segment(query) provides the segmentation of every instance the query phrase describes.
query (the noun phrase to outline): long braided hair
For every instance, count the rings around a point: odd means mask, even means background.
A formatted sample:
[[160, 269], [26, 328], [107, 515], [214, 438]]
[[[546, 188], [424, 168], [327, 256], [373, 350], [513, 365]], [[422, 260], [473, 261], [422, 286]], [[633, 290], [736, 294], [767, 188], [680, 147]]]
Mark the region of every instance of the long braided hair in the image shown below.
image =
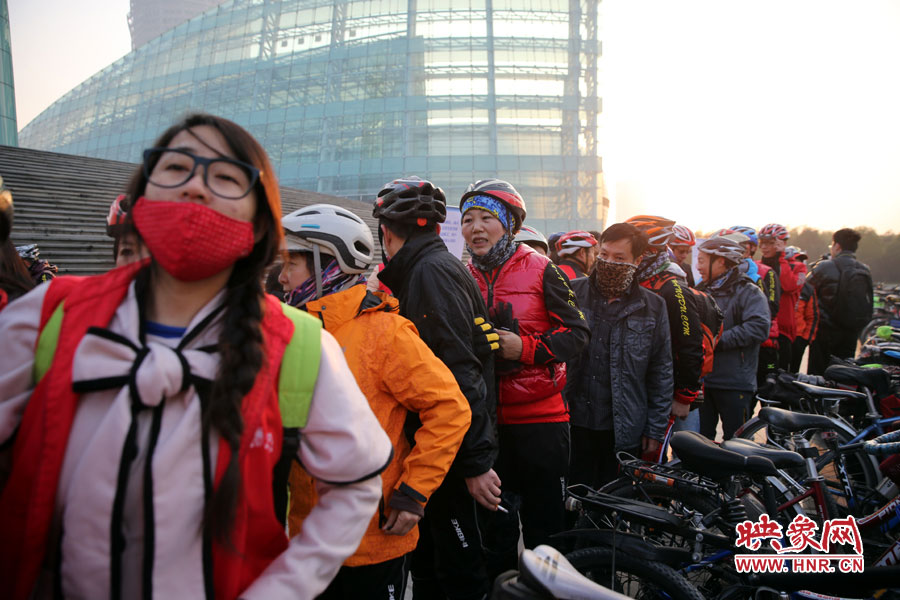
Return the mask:
[[[260, 176], [253, 190], [256, 198], [254, 225], [257, 240], [250, 254], [236, 262], [226, 285], [222, 331], [217, 344], [221, 358], [217, 376], [203, 414], [203, 428], [214, 427], [232, 449], [230, 459], [220, 484], [206, 507], [204, 526], [217, 540], [230, 544], [230, 532], [241, 487], [238, 453], [244, 425], [241, 413], [242, 400], [252, 387], [265, 359], [261, 327], [263, 291], [261, 283], [265, 271], [278, 253], [282, 240], [280, 195], [276, 178], [264, 149], [247, 131], [232, 121], [207, 114], [192, 114], [163, 133], [153, 147], [166, 147], [178, 133], [200, 126], [212, 126], [223, 136], [236, 159], [251, 164], [260, 170]], [[130, 181], [127, 194], [129, 205], [142, 195], [148, 182], [143, 169], [139, 168]], [[154, 165], [148, 165], [150, 172]]]

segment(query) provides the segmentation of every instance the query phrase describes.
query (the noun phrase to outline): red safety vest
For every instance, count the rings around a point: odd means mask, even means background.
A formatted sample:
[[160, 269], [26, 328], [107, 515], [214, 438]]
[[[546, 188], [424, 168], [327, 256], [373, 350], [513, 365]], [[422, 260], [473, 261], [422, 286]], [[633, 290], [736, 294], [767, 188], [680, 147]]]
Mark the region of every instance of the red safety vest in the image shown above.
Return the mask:
[[[543, 279], [549, 259], [539, 254], [523, 243], [512, 256], [491, 275], [492, 280], [489, 284], [486, 275], [470, 263], [467, 266], [475, 279], [490, 311], [499, 302], [509, 302], [512, 306], [513, 316], [518, 320], [520, 337], [547, 332], [556, 326], [547, 310], [544, 298]], [[498, 405], [498, 423], [503, 424], [569, 422], [568, 409], [561, 395], [566, 383], [566, 364], [556, 362], [548, 365], [523, 365], [518, 372], [500, 377]]]

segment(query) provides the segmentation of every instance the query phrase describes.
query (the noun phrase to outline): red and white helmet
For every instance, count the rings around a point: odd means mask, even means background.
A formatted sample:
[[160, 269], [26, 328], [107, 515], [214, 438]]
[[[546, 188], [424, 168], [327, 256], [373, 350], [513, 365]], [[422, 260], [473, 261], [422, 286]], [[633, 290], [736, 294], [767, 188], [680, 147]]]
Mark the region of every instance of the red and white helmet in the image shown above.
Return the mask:
[[682, 225], [677, 224], [672, 227], [672, 235], [668, 244], [670, 246], [693, 246], [697, 243], [695, 237], [692, 231], [688, 228]]
[[583, 248], [589, 248], [597, 245], [598, 241], [588, 232], [580, 230], [574, 230], [564, 234], [557, 240], [556, 245], [557, 253], [561, 256], [572, 254]]
[[524, 201], [522, 197], [511, 184], [503, 180], [497, 179], [483, 179], [469, 185], [466, 191], [461, 198], [460, 203], [460, 208], [465, 200], [473, 196], [480, 195], [490, 196], [506, 204], [515, 219], [514, 233], [517, 233], [521, 227], [526, 217], [526, 209]]
[[758, 232], [758, 237], [763, 238], [768, 237], [783, 241], [790, 238], [789, 232], [783, 225], [775, 223], [764, 225]]

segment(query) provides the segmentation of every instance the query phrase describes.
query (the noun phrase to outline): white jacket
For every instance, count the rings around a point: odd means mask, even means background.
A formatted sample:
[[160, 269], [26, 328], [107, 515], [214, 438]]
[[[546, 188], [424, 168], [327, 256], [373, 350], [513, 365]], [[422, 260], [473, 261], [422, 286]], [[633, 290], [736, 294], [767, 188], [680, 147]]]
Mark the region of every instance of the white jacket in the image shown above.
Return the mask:
[[[60, 476], [51, 540], [36, 597], [52, 597], [57, 547], [61, 553], [60, 581], [65, 598], [101, 598], [109, 596], [111, 514], [125, 438], [133, 419], [128, 388], [82, 393], [73, 423]], [[154, 529], [153, 592], [157, 598], [202, 598], [205, 594], [201, 528], [204, 503], [200, 399], [192, 386], [181, 393], [181, 364], [169, 347], [179, 341], [147, 337], [148, 356], [141, 364], [137, 378], [142, 401], [150, 406], [165, 402], [152, 464]], [[323, 330], [321, 360], [307, 426], [303, 429], [298, 457], [311, 475], [323, 481], [353, 481], [379, 471], [390, 461], [391, 445], [360, 392], [334, 338]], [[241, 596], [248, 599], [313, 598], [325, 589], [345, 559], [355, 551], [382, 494], [379, 475], [347, 485], [316, 484], [320, 500], [288, 547]], [[12, 441], [32, 389], [32, 370], [42, 304], [48, 285], [42, 285], [0, 311], [0, 446]], [[127, 542], [122, 557], [122, 598], [140, 597], [144, 539], [144, 475], [152, 411], [137, 412], [137, 458], [132, 462], [125, 495], [122, 529]], [[130, 360], [127, 347], [109, 348], [110, 341], [88, 334], [81, 340], [73, 364], [73, 382], [123, 373]], [[221, 312], [184, 350], [193, 374], [214, 378], [219, 357], [195, 350], [216, 343], [222, 326]], [[133, 283], [107, 329], [139, 345], [137, 305]], [[224, 291], [208, 303], [193, 319], [189, 332], [222, 302]], [[213, 430], [208, 438], [214, 474], [219, 438]]]

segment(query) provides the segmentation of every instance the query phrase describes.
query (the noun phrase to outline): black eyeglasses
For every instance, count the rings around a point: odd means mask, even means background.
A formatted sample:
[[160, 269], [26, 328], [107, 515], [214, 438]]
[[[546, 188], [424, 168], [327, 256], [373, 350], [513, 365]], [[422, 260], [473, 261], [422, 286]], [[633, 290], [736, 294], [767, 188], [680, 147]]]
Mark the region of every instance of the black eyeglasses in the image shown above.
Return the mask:
[[211, 158], [199, 157], [186, 150], [167, 148], [151, 148], [144, 151], [143, 172], [151, 184], [165, 188], [173, 188], [184, 184], [194, 176], [198, 165], [202, 165], [204, 183], [212, 192], [221, 197], [229, 199], [240, 199], [247, 195], [253, 188], [260, 176], [260, 170], [242, 161], [224, 157]]

